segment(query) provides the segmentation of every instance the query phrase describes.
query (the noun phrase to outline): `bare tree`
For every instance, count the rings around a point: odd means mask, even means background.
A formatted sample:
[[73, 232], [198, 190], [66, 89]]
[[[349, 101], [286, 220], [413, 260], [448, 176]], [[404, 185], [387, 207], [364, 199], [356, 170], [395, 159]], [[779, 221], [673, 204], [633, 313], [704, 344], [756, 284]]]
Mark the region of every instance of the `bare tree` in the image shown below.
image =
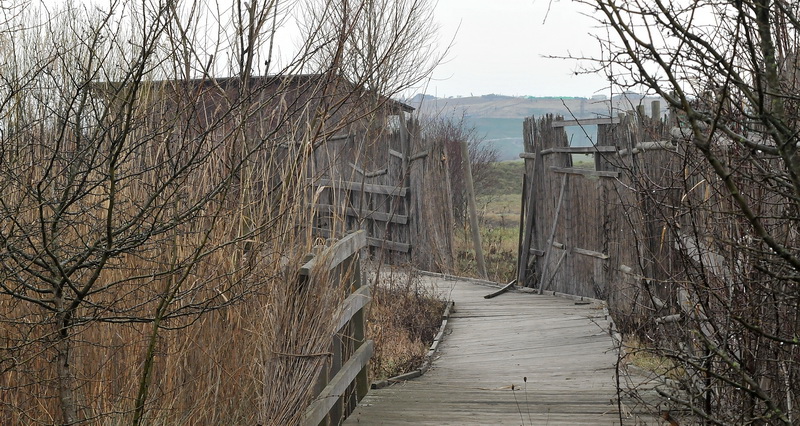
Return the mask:
[[[273, 379], [254, 368], [295, 342], [277, 341], [282, 331], [304, 321], [310, 337], [303, 343], [313, 350], [327, 339], [326, 321], [334, 315], [331, 301], [310, 298], [326, 308], [315, 318], [263, 314], [265, 309], [284, 303], [305, 303], [292, 289], [291, 267], [310, 248], [311, 240], [302, 230], [310, 215], [304, 210], [310, 156], [328, 137], [377, 107], [352, 107], [365, 94], [363, 87], [343, 83], [333, 64], [312, 77], [292, 76], [310, 62], [311, 41], [280, 68], [274, 50], [275, 34], [292, 3], [234, 1], [230, 10], [213, 3], [172, 1], [145, 3], [120, 0], [101, 5], [67, 4], [57, 9], [30, 3], [4, 9], [0, 25], [0, 247], [0, 408], [13, 423], [54, 422], [69, 424], [113, 418], [138, 423], [157, 420], [168, 422], [277, 421], [288, 414], [258, 415], [259, 403], [270, 404], [262, 381]], [[321, 362], [292, 361], [284, 366], [306, 370], [294, 376], [313, 380]], [[314, 383], [269, 383], [275, 389], [301, 389], [306, 402]], [[371, 71], [385, 73], [386, 60]]]
[[438, 28], [433, 24], [433, 3], [428, 0], [343, 0], [331, 1], [305, 0], [307, 17], [303, 27], [306, 38], [312, 42], [316, 50], [311, 69], [328, 67], [333, 63], [341, 75], [372, 93], [380, 93], [390, 96], [396, 96], [422, 82], [442, 59], [447, 49], [439, 50], [436, 44]]
[[[677, 114], [673, 136], [678, 142], [683, 171], [670, 185], [641, 193], [651, 208], [633, 214], [650, 214], [659, 209], [665, 232], [680, 253], [684, 267], [664, 283], [673, 287], [676, 300], [667, 302], [673, 308], [675, 326], [638, 329], [645, 350], [670, 361], [673, 368], [659, 390], [661, 408], [687, 410], [708, 424], [796, 424], [799, 418], [800, 388], [798, 358], [800, 258], [800, 125], [797, 114], [800, 97], [798, 51], [800, 20], [798, 4], [781, 0], [755, 1], [705, 1], [687, 2], [598, 0], [585, 3], [595, 9], [598, 21], [608, 32], [599, 38], [606, 54], [597, 63], [613, 83], [626, 89], [646, 90], [661, 96]], [[659, 194], [676, 191], [675, 203], [668, 207]], [[660, 262], [658, 253], [645, 253], [652, 262]]]

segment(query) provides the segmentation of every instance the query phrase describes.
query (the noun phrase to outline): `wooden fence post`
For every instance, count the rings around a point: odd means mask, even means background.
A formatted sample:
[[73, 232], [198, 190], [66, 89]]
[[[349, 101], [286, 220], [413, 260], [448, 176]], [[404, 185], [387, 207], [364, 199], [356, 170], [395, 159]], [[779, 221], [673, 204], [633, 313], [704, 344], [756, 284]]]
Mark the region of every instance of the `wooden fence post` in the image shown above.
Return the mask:
[[470, 216], [470, 221], [478, 271], [482, 279], [488, 279], [488, 275], [486, 269], [484, 256], [482, 248], [480, 232], [478, 221], [473, 178], [471, 168], [468, 144], [465, 139], [462, 143], [462, 163], [464, 168], [466, 189]]

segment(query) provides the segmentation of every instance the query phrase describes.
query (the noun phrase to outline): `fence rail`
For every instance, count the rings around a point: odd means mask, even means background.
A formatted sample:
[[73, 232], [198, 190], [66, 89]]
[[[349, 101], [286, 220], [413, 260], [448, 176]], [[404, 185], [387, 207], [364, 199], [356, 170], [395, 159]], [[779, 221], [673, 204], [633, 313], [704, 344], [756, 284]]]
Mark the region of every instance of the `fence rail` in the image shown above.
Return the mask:
[[350, 414], [357, 404], [366, 394], [369, 388], [367, 373], [368, 363], [374, 349], [374, 342], [365, 338], [366, 331], [365, 308], [370, 299], [370, 290], [363, 280], [360, 265], [359, 253], [367, 244], [366, 232], [362, 230], [348, 235], [305, 263], [300, 269], [301, 276], [305, 277], [306, 285], [327, 285], [316, 281], [317, 276], [329, 276], [334, 283], [350, 289], [351, 293], [340, 306], [340, 313], [335, 328], [332, 332], [331, 344], [332, 362], [320, 375], [318, 386], [321, 390], [305, 412], [303, 419], [303, 425], [338, 425]]

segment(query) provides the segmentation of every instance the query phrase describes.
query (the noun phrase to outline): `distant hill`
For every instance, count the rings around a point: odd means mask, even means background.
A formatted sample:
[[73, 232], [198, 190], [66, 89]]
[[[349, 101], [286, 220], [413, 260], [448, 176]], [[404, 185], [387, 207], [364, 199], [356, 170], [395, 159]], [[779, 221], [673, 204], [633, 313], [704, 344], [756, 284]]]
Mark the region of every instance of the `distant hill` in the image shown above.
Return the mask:
[[[581, 118], [607, 117], [620, 111], [632, 110], [635, 105], [643, 104], [649, 110], [651, 101], [658, 99], [633, 93], [626, 93], [609, 99], [603, 95], [591, 98], [525, 97], [515, 97], [492, 94], [480, 96], [439, 98], [429, 95], [419, 94], [404, 102], [416, 108], [420, 114], [428, 116], [453, 116], [460, 117], [463, 113], [468, 125], [474, 126], [485, 139], [495, 144], [500, 154], [500, 161], [517, 159], [519, 153], [523, 151], [522, 125], [524, 118], [532, 116], [540, 116], [550, 113], [561, 115], [568, 119]], [[587, 126], [585, 131], [579, 128], [567, 128], [573, 146], [588, 146], [597, 130], [594, 126]]]

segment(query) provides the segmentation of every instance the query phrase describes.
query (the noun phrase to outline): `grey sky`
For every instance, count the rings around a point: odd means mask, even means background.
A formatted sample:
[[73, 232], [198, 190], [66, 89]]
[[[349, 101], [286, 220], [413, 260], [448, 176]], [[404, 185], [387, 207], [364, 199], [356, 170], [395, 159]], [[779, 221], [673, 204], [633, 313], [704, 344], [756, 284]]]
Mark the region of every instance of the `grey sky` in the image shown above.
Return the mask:
[[579, 96], [588, 97], [594, 94], [607, 92], [607, 81], [603, 75], [573, 75], [579, 64], [575, 61], [544, 58], [545, 55], [564, 56], [569, 52], [576, 56], [599, 56], [598, 42], [588, 35], [596, 24], [592, 19], [581, 14], [589, 9], [572, 1], [553, 1], [551, 6], [548, 0], [439, 0], [436, 10], [436, 18], [441, 28], [441, 43], [446, 44], [457, 31], [449, 56], [450, 60], [440, 66], [425, 92], [439, 97], [460, 95], [465, 96], [491, 94], [545, 96]]

